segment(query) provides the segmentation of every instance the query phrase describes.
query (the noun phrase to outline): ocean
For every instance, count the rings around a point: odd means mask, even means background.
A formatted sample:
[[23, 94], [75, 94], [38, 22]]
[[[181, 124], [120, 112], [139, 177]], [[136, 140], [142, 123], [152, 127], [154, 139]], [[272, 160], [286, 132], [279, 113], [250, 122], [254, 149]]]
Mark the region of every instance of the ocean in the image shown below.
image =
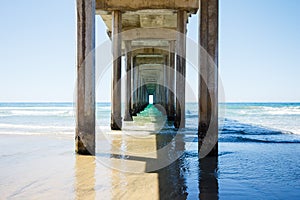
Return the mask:
[[[220, 103], [219, 134], [219, 156], [216, 168], [206, 176], [198, 162], [196, 141], [192, 141], [195, 145], [186, 151], [183, 157], [178, 160], [176, 166], [180, 168], [180, 180], [183, 185], [180, 189], [173, 182], [173, 189], [177, 191], [177, 195], [191, 199], [200, 198], [206, 188], [201, 183], [207, 179], [212, 179], [207, 182], [213, 190], [208, 189], [211, 199], [247, 199], [251, 198], [262, 199], [300, 199], [300, 181], [300, 103]], [[0, 135], [73, 135], [75, 127], [74, 103], [0, 103]], [[198, 107], [196, 103], [186, 103], [186, 128], [182, 131], [190, 135], [197, 135]], [[110, 103], [97, 103], [96, 119], [97, 118], [97, 129], [108, 129], [110, 122]], [[163, 183], [170, 184], [174, 181], [174, 177], [168, 181], [167, 176]], [[171, 133], [173, 129], [168, 127], [167, 133]], [[159, 171], [164, 174], [167, 172]], [[168, 168], [164, 169], [168, 172]]]
[[[300, 103], [220, 103], [220, 142], [234, 140], [238, 136], [246, 140], [256, 139], [262, 142], [298, 142], [300, 131]], [[73, 103], [0, 103], [0, 134], [74, 134], [75, 120], [75, 108]], [[110, 122], [110, 103], [97, 103], [97, 126], [109, 126]], [[198, 107], [196, 103], [187, 103], [186, 108], [186, 118], [187, 127], [193, 129], [197, 128], [198, 113]]]

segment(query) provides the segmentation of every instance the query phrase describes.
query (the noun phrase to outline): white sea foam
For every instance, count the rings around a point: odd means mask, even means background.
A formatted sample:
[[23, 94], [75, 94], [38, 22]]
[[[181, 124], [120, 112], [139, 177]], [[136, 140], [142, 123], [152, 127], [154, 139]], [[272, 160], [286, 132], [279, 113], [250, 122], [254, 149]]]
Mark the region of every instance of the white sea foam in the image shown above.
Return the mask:
[[300, 115], [300, 107], [298, 106], [294, 107], [263, 107], [262, 111], [267, 114], [276, 115]]
[[285, 128], [294, 134], [300, 135], [300, 127], [288, 127], [290, 128]]
[[[7, 134], [28, 135], [35, 135], [56, 134], [74, 134], [75, 132], [75, 125], [73, 126], [65, 126], [45, 125], [35, 125], [15, 124], [0, 124], [0, 134]], [[97, 133], [110, 132], [111, 130], [109, 125], [105, 126], [99, 125], [96, 126]]]
[[74, 116], [74, 111], [72, 110], [39, 110], [35, 109], [29, 110], [25, 109], [25, 110], [20, 109], [18, 110], [12, 110], [4, 112], [3, 112], [0, 114], [2, 117], [7, 116]]
[[38, 131], [40, 132], [26, 131], [20, 131], [16, 130], [12, 131], [1, 131], [0, 129], [0, 134], [3, 135], [72, 135], [76, 132], [74, 131], [60, 131], [50, 132], [46, 132]]
[[111, 106], [106, 106], [102, 107], [97, 107], [97, 109], [102, 110], [111, 110]]
[[75, 126], [66, 126], [46, 125], [41, 125], [21, 124], [0, 124], [0, 134], [11, 134], [26, 135], [30, 135], [49, 134], [74, 134]]
[[5, 128], [14, 129], [18, 128], [16, 129], [43, 129], [47, 130], [48, 128], [48, 130], [59, 129], [74, 129], [74, 126], [60, 126], [52, 125], [48, 126], [50, 125], [45, 126], [41, 125], [35, 125], [19, 124], [0, 124], [0, 128], [4, 129]]
[[3, 110], [72, 110], [75, 108], [73, 107], [50, 107], [44, 106], [46, 107], [0, 107], [0, 111]]
[[271, 104], [267, 106], [263, 105], [251, 106], [246, 106], [242, 108], [237, 107], [234, 109], [229, 108], [226, 112], [226, 117], [230, 119], [236, 120], [241, 123], [273, 129], [281, 131], [287, 133], [300, 134], [300, 108], [299, 104], [297, 105], [287, 105], [283, 106], [279, 104], [275, 106]]

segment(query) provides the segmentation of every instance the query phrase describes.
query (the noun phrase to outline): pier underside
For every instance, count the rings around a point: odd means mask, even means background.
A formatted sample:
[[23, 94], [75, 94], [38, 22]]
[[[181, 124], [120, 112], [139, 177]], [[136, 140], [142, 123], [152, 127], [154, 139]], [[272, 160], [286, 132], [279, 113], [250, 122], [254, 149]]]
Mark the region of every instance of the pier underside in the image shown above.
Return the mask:
[[[78, 153], [83, 154], [87, 153], [94, 154], [95, 146], [95, 131], [94, 127], [95, 123], [94, 113], [95, 107], [94, 91], [95, 87], [95, 57], [94, 53], [87, 55], [94, 49], [95, 39], [95, 15], [100, 15], [107, 28], [107, 34], [112, 42], [112, 52], [113, 56], [112, 77], [111, 130], [120, 130], [128, 128], [129, 122], [136, 123], [144, 109], [157, 108], [164, 116], [169, 125], [180, 130], [186, 127], [185, 122], [186, 53], [186, 38], [188, 18], [197, 13], [200, 6], [199, 17], [199, 39], [200, 43], [208, 55], [204, 54], [199, 46], [198, 54], [200, 59], [199, 64], [199, 128], [198, 132], [199, 154], [202, 148], [209, 145], [206, 141], [216, 141], [218, 132], [217, 115], [217, 88], [218, 32], [218, 0], [168, 0], [156, 1], [148, 0], [144, 1], [138, 0], [77, 0], [78, 32], [78, 63], [77, 120], [76, 145]], [[125, 115], [121, 117], [121, 78], [122, 66], [126, 70], [125, 102]], [[153, 98], [153, 106], [148, 107], [150, 94]], [[217, 144], [210, 153], [217, 156]], [[208, 65], [211, 59], [215, 64], [211, 70]], [[212, 131], [215, 137], [206, 140]], [[125, 57], [125, 67], [121, 61], [121, 57]], [[201, 153], [199, 157], [204, 157], [206, 153]], [[151, 118], [143, 118], [151, 121]]]

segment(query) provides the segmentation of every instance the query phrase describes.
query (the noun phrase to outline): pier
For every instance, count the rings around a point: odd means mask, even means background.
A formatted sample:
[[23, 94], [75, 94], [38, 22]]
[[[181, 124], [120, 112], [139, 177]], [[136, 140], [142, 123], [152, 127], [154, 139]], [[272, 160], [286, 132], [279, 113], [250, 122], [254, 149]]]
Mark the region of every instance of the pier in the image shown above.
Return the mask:
[[[136, 120], [136, 116], [144, 110], [149, 105], [149, 96], [153, 97], [153, 103], [160, 111], [166, 115], [166, 120], [179, 130], [185, 128], [185, 98], [186, 76], [186, 37], [188, 20], [199, 11], [199, 49], [194, 51], [199, 56], [198, 99], [198, 115], [199, 119], [198, 126], [198, 145], [199, 157], [212, 156], [218, 156], [218, 144], [214, 143], [214, 147], [209, 147], [209, 142], [215, 141], [218, 133], [218, 0], [162, 0], [158, 1], [146, 0], [77, 0], [77, 88], [76, 111], [76, 150], [77, 154], [95, 155], [95, 120], [95, 90], [96, 86], [95, 75], [95, 16], [100, 15], [107, 27], [107, 33], [112, 42], [113, 59], [112, 72], [111, 130], [122, 130], [124, 123]], [[126, 70], [125, 116], [121, 116], [121, 70], [123, 66]], [[121, 63], [122, 55], [125, 59], [125, 67]], [[212, 62], [214, 67], [210, 67]]]

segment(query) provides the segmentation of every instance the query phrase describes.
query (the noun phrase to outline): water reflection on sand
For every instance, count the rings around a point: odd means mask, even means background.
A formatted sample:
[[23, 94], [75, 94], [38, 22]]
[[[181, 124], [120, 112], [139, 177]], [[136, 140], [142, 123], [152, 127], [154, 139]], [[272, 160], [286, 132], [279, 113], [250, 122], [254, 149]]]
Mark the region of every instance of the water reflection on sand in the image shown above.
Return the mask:
[[[177, 199], [218, 199], [217, 165], [218, 161], [215, 157], [198, 160], [197, 149], [193, 148], [186, 149], [186, 145], [190, 145], [192, 136], [188, 136], [183, 133], [171, 134], [171, 130], [167, 133], [155, 134], [151, 133], [143, 135], [137, 135], [121, 132], [111, 132], [107, 134], [98, 135], [97, 148], [97, 153], [95, 157], [90, 157], [76, 156], [76, 185], [75, 187], [77, 199]], [[160, 152], [156, 150], [164, 148], [165, 146], [167, 150]], [[179, 158], [175, 159], [177, 155]]]

